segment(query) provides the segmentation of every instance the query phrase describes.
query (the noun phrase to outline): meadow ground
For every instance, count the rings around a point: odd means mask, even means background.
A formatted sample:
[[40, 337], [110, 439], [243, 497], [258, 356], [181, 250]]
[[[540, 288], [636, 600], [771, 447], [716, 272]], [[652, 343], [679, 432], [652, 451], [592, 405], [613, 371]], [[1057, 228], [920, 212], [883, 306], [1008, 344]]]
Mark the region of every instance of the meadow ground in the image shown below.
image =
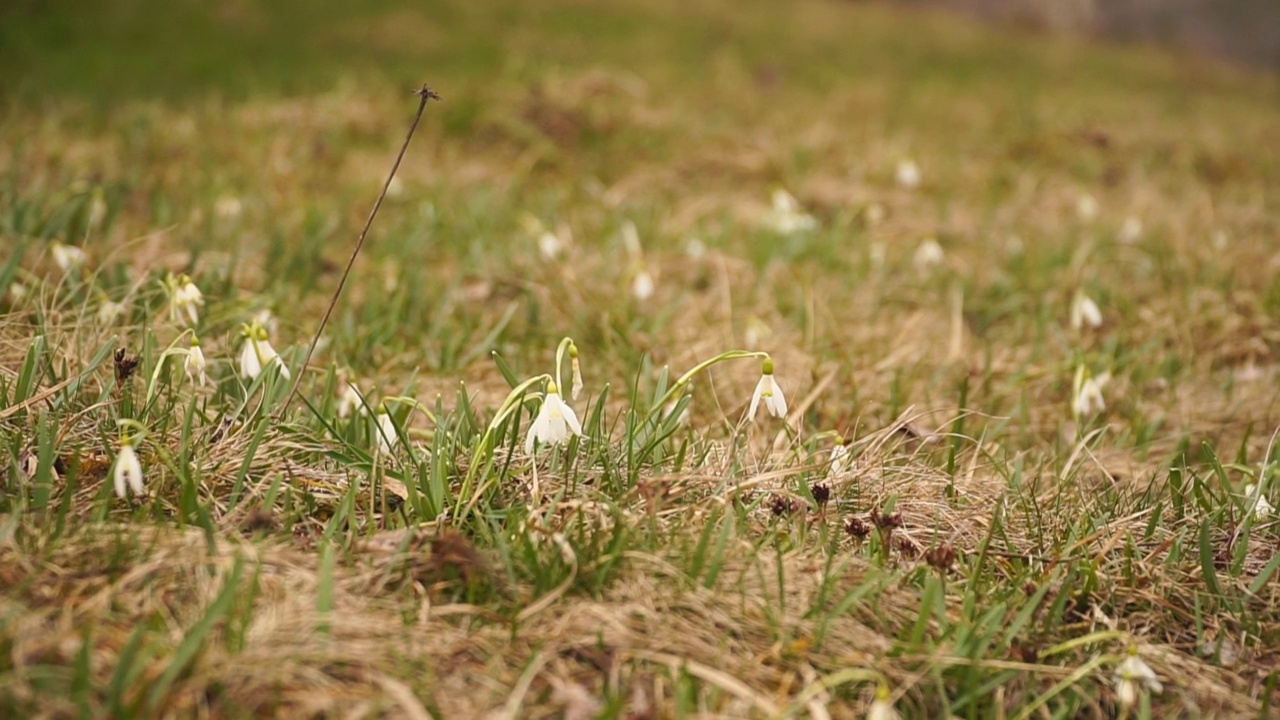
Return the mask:
[[[1276, 79], [1159, 52], [992, 31], [951, 17], [843, 2], [412, 3], [118, 3], [109, 12], [60, 1], [0, 8], [0, 64], [13, 69], [0, 93], [0, 420], [5, 469], [0, 500], [0, 717], [863, 717], [878, 696], [906, 717], [1255, 717], [1274, 713], [1280, 638], [1274, 432], [1280, 424], [1280, 215]], [[429, 105], [309, 368], [302, 359], [418, 104], [411, 91], [426, 81], [444, 100]], [[581, 437], [524, 448], [552, 376], [583, 424]], [[300, 390], [271, 362], [253, 381], [242, 375], [243, 324], [260, 322]], [[747, 411], [766, 351], [789, 406], [785, 418]], [[1163, 683], [1122, 703], [1115, 672], [1133, 651]], [[146, 492], [117, 497], [113, 467], [131, 442]], [[193, 332], [208, 363], [206, 385], [187, 377]], [[573, 337], [584, 386], [571, 400], [572, 371], [562, 338]], [[361, 390], [368, 412], [340, 406], [346, 379]], [[204, 294], [193, 306], [182, 273]]]

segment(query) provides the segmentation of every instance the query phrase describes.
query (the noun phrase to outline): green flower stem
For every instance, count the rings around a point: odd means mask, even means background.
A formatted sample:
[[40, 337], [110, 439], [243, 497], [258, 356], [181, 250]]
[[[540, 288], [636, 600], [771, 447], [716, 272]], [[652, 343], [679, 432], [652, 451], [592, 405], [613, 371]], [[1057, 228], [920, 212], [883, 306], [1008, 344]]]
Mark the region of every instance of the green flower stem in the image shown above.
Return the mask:
[[771, 359], [767, 352], [757, 351], [733, 350], [717, 355], [696, 365], [677, 379], [666, 393], [655, 404], [643, 418], [646, 423], [655, 412], [660, 411], [670, 400], [683, 391], [693, 377], [699, 373], [721, 362], [737, 359], [750, 358], [765, 360]]

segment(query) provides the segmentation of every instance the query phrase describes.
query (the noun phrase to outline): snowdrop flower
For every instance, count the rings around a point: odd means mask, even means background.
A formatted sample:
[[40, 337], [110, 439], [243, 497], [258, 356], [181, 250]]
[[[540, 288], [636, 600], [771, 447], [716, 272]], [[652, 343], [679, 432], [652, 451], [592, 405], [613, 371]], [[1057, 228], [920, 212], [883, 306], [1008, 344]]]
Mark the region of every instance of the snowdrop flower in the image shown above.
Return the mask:
[[404, 194], [404, 183], [399, 176], [393, 176], [387, 186], [387, 197], [394, 198], [401, 198]]
[[830, 453], [829, 464], [829, 471], [831, 476], [837, 476], [844, 472], [848, 463], [849, 457], [849, 451], [848, 446], [844, 444], [843, 440], [838, 440], [837, 444], [833, 447]]
[[919, 186], [921, 179], [921, 173], [916, 163], [909, 159], [903, 159], [897, 164], [895, 176], [896, 181], [899, 186], [908, 189], [913, 189]]
[[700, 238], [692, 237], [685, 242], [684, 249], [685, 253], [690, 259], [699, 260], [705, 256], [706, 250], [706, 246]]
[[1105, 410], [1105, 402], [1102, 395], [1102, 389], [1110, 379], [1109, 372], [1095, 377], [1082, 365], [1077, 367], [1073, 387], [1074, 391], [1072, 405], [1073, 413], [1079, 418], [1089, 417]]
[[172, 321], [194, 327], [198, 323], [199, 315], [199, 308], [204, 304], [203, 295], [187, 274], [176, 275], [169, 273], [163, 282], [170, 297], [169, 315]]
[[544, 260], [551, 261], [556, 259], [560, 254], [562, 250], [562, 243], [559, 237], [553, 233], [546, 231], [539, 235], [537, 242], [537, 246], [540, 254]]
[[86, 260], [86, 254], [81, 248], [74, 246], [64, 244], [60, 242], [54, 242], [52, 246], [52, 254], [55, 264], [65, 273], [69, 272], [82, 266]]
[[1073, 330], [1079, 330], [1086, 325], [1091, 328], [1101, 327], [1102, 317], [1099, 308], [1095, 302], [1080, 289], [1073, 298], [1070, 310], [1070, 325]]
[[867, 716], [867, 720], [899, 720], [900, 716], [894, 707], [892, 701], [891, 693], [888, 687], [882, 684], [877, 689], [874, 700], [868, 710]]
[[1127, 217], [1123, 223], [1119, 232], [1119, 240], [1123, 243], [1130, 244], [1135, 242], [1141, 237], [1143, 229], [1143, 224], [1139, 218], [1131, 215]]
[[1081, 220], [1086, 222], [1091, 221], [1097, 217], [1099, 210], [1099, 204], [1095, 197], [1088, 193], [1083, 193], [1077, 198], [1076, 209], [1077, 217]]
[[184, 363], [184, 369], [191, 381], [203, 387], [208, 381], [206, 372], [207, 364], [198, 339], [193, 335]]
[[581, 372], [579, 357], [579, 352], [576, 345], [571, 343], [568, 349], [571, 365], [572, 381], [571, 398], [577, 400], [584, 385]]
[[644, 302], [651, 298], [655, 291], [655, 283], [651, 274], [646, 269], [642, 268], [636, 272], [632, 282], [632, 293], [636, 300], [640, 302]]
[[28, 291], [26, 286], [19, 282], [12, 282], [9, 287], [8, 292], [11, 302], [18, 303], [25, 299]]
[[344, 372], [340, 372], [337, 378], [335, 409], [338, 417], [344, 419], [350, 417], [353, 411], [357, 410], [363, 415], [366, 411], [362, 396], [355, 384]]
[[376, 417], [378, 446], [381, 452], [390, 453], [398, 442], [399, 438], [395, 424], [385, 404], [381, 403], [375, 413]]
[[930, 237], [921, 242], [914, 253], [913, 262], [917, 270], [922, 273], [928, 272], [943, 262], [945, 258], [945, 252], [936, 239]]
[[769, 213], [765, 215], [765, 225], [777, 233], [784, 235], [791, 235], [816, 230], [819, 224], [815, 217], [802, 211], [798, 202], [786, 189], [778, 188], [773, 191], [771, 198], [772, 207]]
[[780, 387], [773, 376], [774, 366], [771, 358], [766, 358], [762, 364], [762, 374], [751, 400], [747, 416], [753, 421], [762, 400], [768, 413], [776, 417], [785, 418], [787, 411], [787, 404]]
[[103, 302], [98, 311], [97, 316], [97, 321], [103, 325], [111, 325], [124, 313], [126, 306], [122, 303], [108, 300]]
[[241, 333], [245, 340], [239, 359], [241, 373], [246, 379], [255, 380], [265, 367], [274, 363], [278, 366], [281, 375], [286, 379], [290, 378], [290, 372], [269, 341], [267, 331], [261, 323], [255, 321], [242, 327]]
[[116, 495], [122, 499], [127, 497], [128, 491], [132, 491], [134, 495], [145, 495], [145, 489], [143, 483], [141, 466], [132, 444], [132, 439], [122, 438], [113, 469], [113, 478]]
[[550, 382], [537, 416], [529, 428], [525, 443], [525, 452], [532, 455], [536, 443], [555, 445], [567, 441], [570, 435], [583, 436], [581, 425], [572, 408], [562, 400], [558, 393], [558, 388], [554, 382]]
[[237, 218], [241, 215], [243, 209], [243, 205], [240, 199], [233, 195], [223, 195], [216, 200], [214, 208], [217, 216], [223, 220], [233, 220]]
[[1148, 691], [1157, 694], [1162, 692], [1162, 685], [1152, 669], [1139, 657], [1135, 646], [1130, 646], [1127, 657], [1116, 667], [1113, 676], [1117, 699], [1121, 705], [1126, 708], [1130, 707], [1136, 703], [1141, 693]]
[[1262, 521], [1274, 514], [1275, 510], [1261, 490], [1251, 483], [1244, 488], [1244, 494], [1246, 499], [1247, 507], [1251, 507], [1255, 520]]

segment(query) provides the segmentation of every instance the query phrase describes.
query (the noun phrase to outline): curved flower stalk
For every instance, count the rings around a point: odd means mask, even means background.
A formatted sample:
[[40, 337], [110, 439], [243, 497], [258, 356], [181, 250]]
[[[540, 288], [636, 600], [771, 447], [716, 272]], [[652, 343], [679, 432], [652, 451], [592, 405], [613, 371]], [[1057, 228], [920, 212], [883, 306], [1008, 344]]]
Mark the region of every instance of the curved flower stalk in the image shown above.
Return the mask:
[[[731, 350], [720, 354], [699, 363], [679, 377], [671, 386], [664, 395], [655, 402], [642, 419], [647, 422], [664, 409], [668, 403], [684, 392], [695, 375], [719, 363], [736, 359], [750, 358], [762, 360], [762, 370], [766, 363], [771, 376], [773, 367], [771, 356], [765, 351]], [[781, 395], [780, 387], [773, 405], [776, 407], [781, 406], [785, 415], [785, 398]], [[750, 414], [754, 416], [758, 399], [753, 395], [753, 403]], [[761, 389], [758, 383], [757, 392]]]

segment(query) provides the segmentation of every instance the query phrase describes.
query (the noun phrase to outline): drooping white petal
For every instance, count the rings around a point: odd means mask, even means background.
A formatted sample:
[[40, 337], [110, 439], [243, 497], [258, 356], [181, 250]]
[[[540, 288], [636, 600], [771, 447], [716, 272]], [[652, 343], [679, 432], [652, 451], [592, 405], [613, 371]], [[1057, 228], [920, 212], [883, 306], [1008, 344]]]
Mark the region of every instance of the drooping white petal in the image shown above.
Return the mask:
[[378, 441], [379, 449], [384, 453], [390, 453], [397, 444], [399, 439], [394, 421], [389, 412], [383, 407], [376, 413]]
[[561, 444], [569, 438], [570, 434], [582, 436], [581, 424], [572, 408], [562, 400], [553, 382], [549, 387], [539, 411], [526, 436], [525, 447], [527, 453], [532, 454], [536, 443], [547, 445]]
[[142, 478], [142, 468], [132, 445], [128, 443], [122, 443], [117, 454], [115, 465], [113, 469], [113, 479], [116, 493], [118, 497], [125, 498], [130, 489], [136, 496], [145, 494]]
[[786, 400], [772, 373], [762, 373], [752, 397], [748, 412], [748, 417], [753, 420], [761, 402], [763, 402], [768, 413], [776, 417], [785, 417], [787, 410]]
[[193, 344], [189, 349], [184, 362], [184, 368], [189, 378], [194, 382], [203, 387], [207, 382], [206, 368], [207, 364], [203, 353], [199, 344]]
[[247, 379], [252, 380], [256, 379], [261, 372], [262, 367], [257, 350], [255, 348], [255, 340], [246, 337], [239, 358], [239, 365], [241, 374]]
[[908, 189], [913, 189], [919, 186], [921, 179], [921, 173], [917, 164], [913, 161], [909, 159], [905, 159], [898, 162], [895, 172], [895, 180], [899, 186]]

